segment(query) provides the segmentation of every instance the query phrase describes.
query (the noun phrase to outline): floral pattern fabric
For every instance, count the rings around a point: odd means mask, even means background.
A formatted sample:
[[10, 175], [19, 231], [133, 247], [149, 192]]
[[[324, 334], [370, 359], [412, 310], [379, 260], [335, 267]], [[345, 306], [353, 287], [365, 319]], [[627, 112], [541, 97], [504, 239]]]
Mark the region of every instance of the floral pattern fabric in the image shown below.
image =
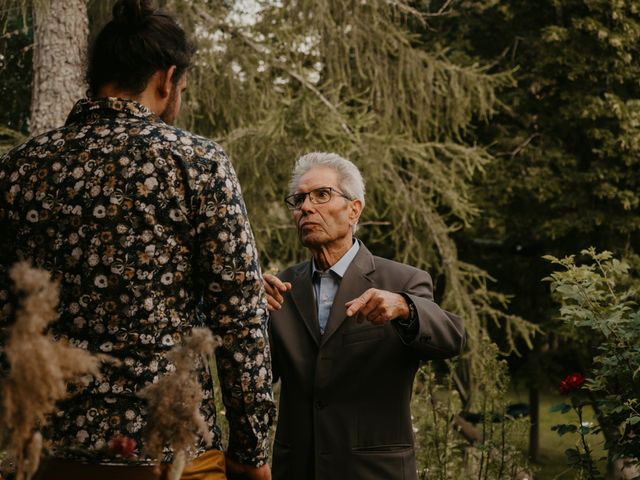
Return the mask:
[[[112, 98], [77, 102], [65, 126], [29, 140], [0, 159], [0, 358], [0, 374], [8, 365], [1, 352], [2, 341], [12, 320], [8, 269], [19, 259], [29, 259], [36, 266], [49, 270], [61, 282], [60, 317], [50, 328], [54, 336], [89, 351], [108, 354], [121, 360], [120, 366], [105, 365], [103, 379], [88, 379], [72, 388], [70, 399], [60, 402], [44, 432], [53, 456], [104, 463], [149, 463], [141, 449], [145, 420], [145, 403], [134, 394], [173, 368], [164, 355], [195, 326], [207, 325], [222, 341], [215, 353], [222, 395], [230, 428], [229, 454], [245, 464], [262, 465], [268, 458], [268, 433], [274, 414], [270, 357], [266, 328], [267, 311], [257, 253], [236, 175], [224, 152], [214, 142], [166, 124], [157, 116], [137, 102]], [[215, 435], [214, 447], [221, 448], [209, 372], [203, 371], [200, 379], [206, 394], [201, 411]], [[136, 455], [130, 459], [114, 458], [107, 443], [121, 434], [136, 440]]]

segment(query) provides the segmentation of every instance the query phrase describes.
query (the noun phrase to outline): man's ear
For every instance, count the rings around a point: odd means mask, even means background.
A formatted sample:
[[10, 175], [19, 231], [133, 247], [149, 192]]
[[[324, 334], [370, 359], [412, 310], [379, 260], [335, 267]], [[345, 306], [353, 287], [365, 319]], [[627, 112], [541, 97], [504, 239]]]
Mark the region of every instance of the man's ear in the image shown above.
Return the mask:
[[349, 218], [351, 222], [352, 225], [358, 222], [360, 216], [362, 212], [362, 204], [361, 200], [357, 199], [351, 201], [350, 206]]
[[161, 99], [165, 99], [170, 96], [173, 85], [173, 81], [177, 67], [174, 64], [165, 71], [158, 72], [160, 75], [158, 85], [158, 93]]

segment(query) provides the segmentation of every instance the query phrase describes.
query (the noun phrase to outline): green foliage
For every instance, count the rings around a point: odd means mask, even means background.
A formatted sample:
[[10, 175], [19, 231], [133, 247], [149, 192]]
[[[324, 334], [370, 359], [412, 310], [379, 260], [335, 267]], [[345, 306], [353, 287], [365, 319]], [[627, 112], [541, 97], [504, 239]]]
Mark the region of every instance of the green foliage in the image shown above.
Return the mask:
[[454, 388], [452, 375], [448, 375], [443, 379], [437, 377], [432, 365], [427, 364], [421, 367], [416, 380], [416, 392], [413, 397], [412, 412], [416, 442], [416, 456], [418, 471], [423, 478], [436, 479], [451, 479], [462, 478], [465, 470], [464, 459], [464, 452], [469, 444], [456, 431], [450, 419], [462, 409], [461, 399]]
[[591, 345], [558, 336], [551, 319], [556, 311], [547, 289], [539, 280], [551, 272], [550, 264], [540, 259], [545, 253], [561, 256], [593, 245], [629, 257], [640, 243], [640, 170], [639, 165], [640, 63], [640, 6], [636, 0], [509, 0], [447, 1], [432, 0], [421, 3], [425, 12], [436, 12], [444, 4], [454, 5], [450, 14], [430, 17], [429, 28], [418, 29], [427, 45], [447, 45], [452, 59], [461, 65], [494, 64], [492, 71], [512, 71], [516, 85], [498, 90], [498, 113], [466, 135], [487, 146], [495, 160], [487, 165], [485, 174], [474, 177], [475, 189], [473, 196], [482, 212], [470, 228], [455, 233], [461, 259], [482, 268], [497, 280], [497, 289], [511, 298], [508, 311], [538, 324], [547, 334], [536, 338], [534, 353], [522, 359], [512, 358], [512, 370], [527, 378], [528, 385], [539, 387], [561, 375], [557, 367], [589, 358]]
[[561, 436], [567, 434], [579, 434], [579, 441], [576, 446], [565, 450], [565, 456], [570, 467], [578, 472], [580, 478], [588, 478], [592, 480], [598, 480], [604, 478], [598, 468], [597, 461], [594, 457], [593, 448], [587, 436], [597, 436], [601, 431], [600, 427], [594, 426], [584, 420], [584, 414], [583, 409], [589, 403], [579, 391], [571, 395], [571, 405], [563, 403], [552, 407], [551, 412], [558, 411], [564, 414], [572, 410], [575, 412], [577, 423], [565, 423], [552, 426], [551, 430], [556, 432]]
[[[486, 175], [476, 178], [476, 197], [483, 212], [471, 231], [462, 232], [459, 237], [463, 258], [477, 265], [486, 267], [505, 291], [515, 296], [511, 311], [541, 323], [550, 317], [549, 297], [540, 289], [539, 278], [548, 274], [548, 267], [538, 259], [544, 252], [559, 255], [595, 244], [618, 253], [634, 247], [640, 240], [640, 172], [639, 163], [640, 65], [635, 59], [640, 58], [640, 8], [636, 0], [552, 0], [466, 1], [460, 0], [451, 15], [432, 18], [431, 25], [443, 34], [434, 41], [448, 45], [460, 64], [492, 63], [502, 70], [512, 69], [517, 86], [500, 90], [498, 98], [503, 107], [490, 123], [472, 132], [483, 144], [491, 143], [496, 161], [488, 165]], [[425, 2], [430, 5], [444, 2]]]
[[[514, 419], [506, 415], [506, 397], [509, 381], [506, 363], [497, 359], [498, 353], [497, 347], [485, 338], [483, 346], [486, 354], [482, 358], [482, 373], [488, 378], [490, 374], [493, 380], [483, 385], [479, 412], [483, 419], [477, 430], [475, 441], [465, 439], [459, 434], [456, 422], [451, 420], [461, 408], [461, 400], [453, 388], [454, 378], [450, 373], [437, 375], [432, 366], [426, 365], [421, 368], [418, 378], [412, 408], [416, 434], [418, 470], [423, 478], [445, 480], [449, 479], [472, 478], [483, 480], [513, 479], [526, 472], [528, 465], [522, 453], [514, 445], [522, 443], [529, 425], [527, 419]], [[452, 361], [449, 366], [453, 370], [456, 365]]]
[[[593, 352], [592, 367], [584, 387], [589, 394], [588, 400], [599, 414], [600, 425], [607, 438], [607, 446], [611, 458], [640, 458], [640, 425], [639, 412], [640, 390], [640, 309], [638, 305], [638, 280], [632, 276], [628, 263], [614, 258], [610, 252], [597, 253], [594, 248], [581, 251], [585, 261], [579, 263], [571, 256], [560, 259], [551, 256], [545, 257], [560, 269], [548, 277], [553, 295], [561, 303], [560, 316], [564, 329], [575, 341], [590, 345]], [[580, 415], [579, 410], [587, 400], [574, 398], [572, 405]], [[593, 432], [581, 430], [581, 423], [577, 431], [582, 435]]]
[[[518, 89], [506, 92], [503, 98], [509, 109], [494, 125], [502, 161], [494, 163], [496, 183], [489, 195], [504, 211], [505, 232], [527, 245], [538, 240], [550, 244], [560, 240], [580, 247], [580, 238], [589, 235], [591, 241], [609, 248], [621, 248], [640, 233], [639, 172], [640, 87], [637, 82], [640, 66], [633, 60], [640, 55], [640, 10], [636, 1], [571, 0], [531, 2], [513, 0], [483, 13], [491, 28], [503, 24], [491, 37], [501, 37], [500, 44], [483, 50], [482, 54], [495, 56], [507, 50], [502, 62], [517, 68]], [[510, 216], [520, 208], [525, 208], [529, 215]]]

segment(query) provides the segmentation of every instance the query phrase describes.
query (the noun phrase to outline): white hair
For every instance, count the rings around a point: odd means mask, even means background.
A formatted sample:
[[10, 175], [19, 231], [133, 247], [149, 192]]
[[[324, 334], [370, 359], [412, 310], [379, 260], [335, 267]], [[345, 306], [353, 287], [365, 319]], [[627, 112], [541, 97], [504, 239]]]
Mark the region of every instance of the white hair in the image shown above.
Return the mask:
[[[319, 152], [312, 152], [302, 156], [296, 161], [289, 184], [289, 193], [293, 194], [298, 186], [301, 177], [314, 168], [321, 167], [329, 168], [336, 172], [338, 179], [338, 188], [351, 200], [359, 199], [364, 209], [365, 202], [365, 187], [363, 178], [358, 168], [350, 161], [335, 153]], [[357, 222], [353, 227], [353, 233], [357, 228]]]

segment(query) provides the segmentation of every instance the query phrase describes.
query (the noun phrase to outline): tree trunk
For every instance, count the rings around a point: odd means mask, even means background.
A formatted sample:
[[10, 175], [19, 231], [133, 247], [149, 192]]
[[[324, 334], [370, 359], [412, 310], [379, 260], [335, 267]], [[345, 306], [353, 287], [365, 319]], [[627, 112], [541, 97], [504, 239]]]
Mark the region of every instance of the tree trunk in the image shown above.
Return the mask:
[[530, 420], [529, 443], [529, 459], [536, 464], [539, 460], [539, 424], [540, 420], [539, 409], [539, 400], [540, 396], [538, 386], [536, 385], [529, 386], [529, 410]]
[[86, 89], [84, 76], [88, 37], [88, 21], [86, 0], [51, 0], [47, 5], [37, 9], [34, 13], [33, 85], [30, 124], [30, 135], [36, 135], [63, 125], [69, 112], [77, 100], [84, 96]]

